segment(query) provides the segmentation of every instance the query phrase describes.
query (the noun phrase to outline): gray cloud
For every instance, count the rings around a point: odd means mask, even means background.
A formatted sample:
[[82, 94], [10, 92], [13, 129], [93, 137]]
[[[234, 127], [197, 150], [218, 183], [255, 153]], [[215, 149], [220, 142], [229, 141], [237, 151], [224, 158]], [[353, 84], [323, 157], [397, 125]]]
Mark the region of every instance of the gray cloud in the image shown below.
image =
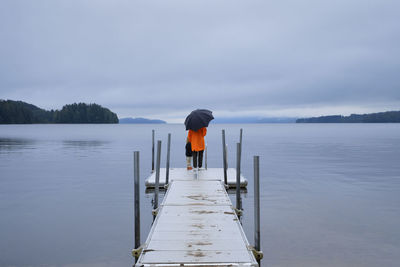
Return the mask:
[[141, 116], [179, 119], [193, 108], [202, 107], [210, 108], [225, 116], [241, 114], [278, 115], [316, 115], [333, 112], [365, 112], [399, 108], [400, 96], [398, 71], [400, 67], [400, 19], [398, 15], [400, 3], [394, 0], [368, 1], [358, 0], [325, 2], [313, 0], [305, 2], [293, 1], [99, 1], [3, 0], [0, 5], [0, 98], [19, 99], [33, 103], [45, 108], [60, 108], [63, 104], [79, 101], [99, 103], [112, 109], [122, 116]]

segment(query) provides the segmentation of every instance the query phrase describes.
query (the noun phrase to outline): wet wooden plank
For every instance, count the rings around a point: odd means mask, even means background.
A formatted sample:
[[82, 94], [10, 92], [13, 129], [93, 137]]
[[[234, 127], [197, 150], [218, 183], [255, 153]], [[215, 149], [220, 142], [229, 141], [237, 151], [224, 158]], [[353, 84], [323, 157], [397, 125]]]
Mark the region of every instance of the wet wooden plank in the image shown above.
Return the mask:
[[226, 192], [223, 186], [220, 181], [207, 181], [199, 180], [198, 182], [194, 183], [190, 181], [181, 181], [178, 183], [172, 183], [169, 192], [169, 196], [166, 200], [165, 204], [168, 205], [229, 205], [231, 201], [227, 197]]

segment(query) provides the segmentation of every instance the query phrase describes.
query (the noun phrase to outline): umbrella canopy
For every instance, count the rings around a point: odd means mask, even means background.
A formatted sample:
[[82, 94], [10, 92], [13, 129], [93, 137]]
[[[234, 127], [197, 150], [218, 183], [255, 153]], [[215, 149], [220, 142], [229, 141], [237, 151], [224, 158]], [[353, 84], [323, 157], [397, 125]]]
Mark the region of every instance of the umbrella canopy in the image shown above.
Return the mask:
[[186, 117], [185, 122], [186, 130], [191, 130], [196, 131], [203, 127], [208, 127], [210, 121], [215, 118], [212, 116], [212, 111], [205, 109], [197, 109], [193, 111]]

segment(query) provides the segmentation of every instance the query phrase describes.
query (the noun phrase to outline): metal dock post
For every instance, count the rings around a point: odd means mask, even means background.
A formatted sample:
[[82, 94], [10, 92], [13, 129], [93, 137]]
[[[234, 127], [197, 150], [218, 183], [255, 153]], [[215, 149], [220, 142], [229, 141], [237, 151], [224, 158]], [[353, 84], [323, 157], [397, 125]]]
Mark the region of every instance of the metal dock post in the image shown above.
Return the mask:
[[169, 182], [169, 177], [170, 161], [170, 154], [171, 138], [171, 133], [168, 134], [167, 152], [166, 169], [166, 174], [165, 187], [167, 187]]
[[257, 260], [257, 261], [260, 266], [260, 262], [263, 257], [263, 254], [261, 250], [260, 241], [260, 195], [259, 184], [260, 186], [259, 179], [259, 156], [254, 156], [254, 232], [255, 230], [254, 235], [255, 243], [254, 247], [255, 251], [253, 251], [254, 255]]
[[207, 161], [207, 143], [205, 146], [205, 170], [209, 169], [208, 168]]
[[241, 148], [242, 148], [242, 140], [243, 130], [241, 127], [240, 132], [240, 136], [239, 140]]
[[238, 214], [239, 219], [240, 218], [242, 209], [241, 201], [240, 186], [241, 167], [241, 144], [239, 143], [237, 143], [237, 151], [236, 170], [236, 210]]
[[161, 140], [158, 140], [157, 143], [157, 153], [156, 170], [155, 189], [154, 193], [154, 197], [153, 216], [153, 222], [155, 219], [157, 214], [158, 206], [159, 187], [160, 169], [161, 151]]
[[226, 186], [228, 184], [227, 177], [227, 153], [226, 144], [225, 135], [225, 131], [223, 128], [222, 133], [222, 143], [223, 157], [223, 161], [224, 177], [224, 182]]
[[134, 151], [134, 211], [135, 221], [134, 234], [135, 232], [134, 241], [135, 239], [134, 250], [135, 262], [136, 262], [140, 253], [140, 245], [141, 247], [140, 240], [140, 185], [139, 164], [139, 151]]
[[154, 171], [154, 163], [155, 147], [155, 131], [153, 128], [152, 133], [152, 167], [151, 169], [153, 173]]

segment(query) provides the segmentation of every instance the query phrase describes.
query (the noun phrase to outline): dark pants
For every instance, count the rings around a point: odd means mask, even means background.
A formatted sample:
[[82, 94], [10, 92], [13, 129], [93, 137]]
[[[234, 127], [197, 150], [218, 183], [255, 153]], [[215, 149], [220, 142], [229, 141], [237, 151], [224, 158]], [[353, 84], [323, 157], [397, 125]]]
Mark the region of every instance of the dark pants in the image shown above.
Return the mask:
[[197, 168], [197, 165], [200, 169], [202, 166], [203, 154], [204, 150], [200, 151], [193, 151], [193, 164], [194, 168]]

